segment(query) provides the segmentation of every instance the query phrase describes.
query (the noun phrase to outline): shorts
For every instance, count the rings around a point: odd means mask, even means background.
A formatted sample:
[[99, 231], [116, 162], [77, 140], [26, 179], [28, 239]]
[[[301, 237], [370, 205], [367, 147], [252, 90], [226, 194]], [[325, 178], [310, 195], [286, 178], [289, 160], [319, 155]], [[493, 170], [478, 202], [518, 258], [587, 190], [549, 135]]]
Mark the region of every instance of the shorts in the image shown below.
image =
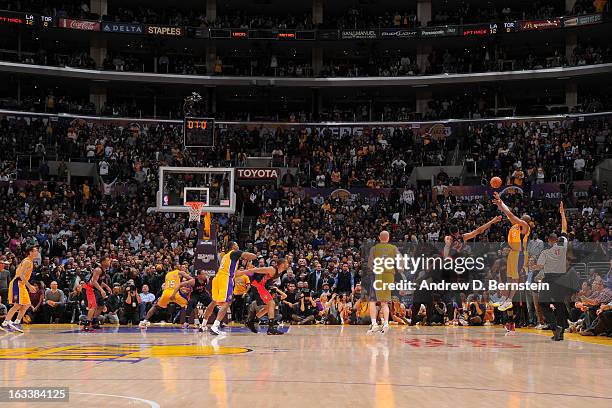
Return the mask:
[[508, 254], [507, 259], [507, 263], [506, 276], [511, 279], [516, 280], [526, 275], [526, 270], [528, 263], [528, 253], [525, 251], [515, 251], [511, 250]]
[[265, 287], [264, 285], [257, 281], [252, 281], [251, 283], [253, 290], [254, 288], [253, 295], [253, 300], [257, 301], [258, 305], [265, 304], [273, 300], [273, 297]]
[[395, 274], [392, 272], [385, 272], [381, 274], [372, 274], [370, 277], [371, 280], [369, 289], [369, 301], [375, 301], [390, 302], [392, 299], [392, 293], [388, 286], [382, 286], [385, 284], [389, 284], [394, 282]]
[[9, 304], [27, 305], [31, 305], [29, 293], [25, 284], [19, 278], [15, 278], [9, 283], [8, 294]]
[[230, 276], [226, 275], [216, 275], [212, 281], [212, 289], [211, 289], [213, 301], [222, 303], [227, 302], [231, 302], [233, 298], [233, 280]]
[[84, 287], [86, 294], [87, 308], [101, 308], [105, 306], [105, 299], [102, 295], [101, 292], [92, 285], [87, 283], [82, 287]]
[[178, 305], [182, 308], [187, 307], [188, 300], [186, 296], [180, 290], [176, 292], [175, 298], [171, 300], [170, 298], [175, 289], [164, 289], [161, 296], [158, 300], [157, 305], [160, 307], [165, 309], [169, 303], [174, 303]]

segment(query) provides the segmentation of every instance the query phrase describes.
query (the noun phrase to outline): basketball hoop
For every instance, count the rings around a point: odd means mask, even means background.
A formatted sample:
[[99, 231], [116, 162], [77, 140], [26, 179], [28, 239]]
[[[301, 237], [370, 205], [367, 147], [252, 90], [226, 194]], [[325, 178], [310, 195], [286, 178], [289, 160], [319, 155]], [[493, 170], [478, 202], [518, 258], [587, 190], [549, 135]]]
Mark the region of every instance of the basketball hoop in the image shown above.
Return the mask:
[[204, 207], [205, 202], [185, 202], [185, 205], [188, 206], [189, 212], [189, 221], [199, 221]]

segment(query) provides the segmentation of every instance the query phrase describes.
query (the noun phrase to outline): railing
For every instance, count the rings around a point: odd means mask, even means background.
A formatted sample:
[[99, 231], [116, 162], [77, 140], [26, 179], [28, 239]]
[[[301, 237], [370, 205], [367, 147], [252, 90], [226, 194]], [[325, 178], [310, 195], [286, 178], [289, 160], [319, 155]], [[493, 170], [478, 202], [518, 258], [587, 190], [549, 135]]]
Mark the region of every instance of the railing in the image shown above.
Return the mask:
[[471, 84], [504, 81], [513, 81], [535, 79], [565, 79], [590, 75], [612, 73], [612, 63], [585, 66], [548, 68], [535, 70], [517, 71], [490, 72], [467, 74], [443, 74], [422, 76], [400, 77], [301, 78], [297, 77], [238, 77], [199, 75], [184, 75], [109, 71], [63, 67], [55, 67], [6, 62], [0, 62], [0, 71], [65, 78], [79, 78], [88, 80], [145, 83], [199, 85], [210, 86], [253, 86], [300, 87], [341, 87], [410, 86], [417, 87], [422, 86], [467, 83]]

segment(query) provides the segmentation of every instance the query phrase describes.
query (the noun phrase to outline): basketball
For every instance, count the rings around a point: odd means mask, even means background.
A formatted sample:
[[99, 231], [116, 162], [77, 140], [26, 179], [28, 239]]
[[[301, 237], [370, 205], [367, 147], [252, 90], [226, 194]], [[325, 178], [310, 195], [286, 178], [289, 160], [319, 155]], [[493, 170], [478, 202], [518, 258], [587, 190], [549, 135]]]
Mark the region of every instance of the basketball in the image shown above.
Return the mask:
[[496, 177], [492, 177], [490, 181], [490, 184], [492, 188], [497, 189], [501, 187], [502, 185], [502, 181], [500, 177], [494, 176]]

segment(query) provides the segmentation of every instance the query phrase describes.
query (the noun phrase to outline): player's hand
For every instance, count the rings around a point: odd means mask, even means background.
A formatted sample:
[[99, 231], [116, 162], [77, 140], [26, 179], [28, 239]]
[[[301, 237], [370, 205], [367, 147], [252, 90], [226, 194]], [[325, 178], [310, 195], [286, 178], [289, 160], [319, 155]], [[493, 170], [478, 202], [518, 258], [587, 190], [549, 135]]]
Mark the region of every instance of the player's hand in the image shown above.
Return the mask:
[[28, 287], [29, 294], [30, 293], [36, 293], [36, 288], [32, 286]]
[[100, 292], [102, 297], [102, 298], [106, 298], [106, 296], [107, 296], [105, 291], [104, 291], [102, 288]]
[[494, 224], [499, 222], [503, 219], [502, 218], [499, 214], [498, 216], [494, 217], [492, 221]]
[[501, 207], [503, 204], [503, 202], [500, 197], [498, 192], [494, 192], [493, 195], [494, 199], [492, 200], [493, 204], [494, 204], [501, 208]]

